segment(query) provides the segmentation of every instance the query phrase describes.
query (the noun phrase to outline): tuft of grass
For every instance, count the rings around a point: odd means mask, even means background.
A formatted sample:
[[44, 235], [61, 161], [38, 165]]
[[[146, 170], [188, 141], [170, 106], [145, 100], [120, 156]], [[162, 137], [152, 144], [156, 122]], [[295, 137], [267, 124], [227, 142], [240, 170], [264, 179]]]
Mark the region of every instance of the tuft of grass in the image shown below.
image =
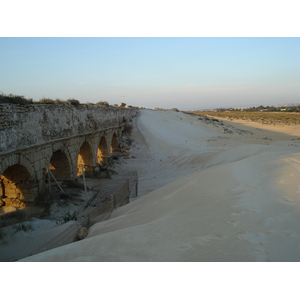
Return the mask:
[[129, 123], [125, 124], [122, 134], [129, 136], [131, 136], [132, 131], [133, 127], [133, 125], [131, 124], [127, 124]]
[[68, 199], [69, 197], [69, 195], [67, 194], [62, 193], [58, 196], [62, 199]]
[[3, 93], [1, 93], [0, 96], [0, 104], [4, 103], [15, 104], [22, 104], [20, 105], [27, 104], [32, 104], [33, 102], [33, 100], [31, 99], [27, 99], [23, 96], [19, 95], [15, 95], [11, 94], [7, 95]]
[[30, 230], [33, 230], [32, 225], [30, 222], [26, 223], [21, 223], [23, 222], [19, 223], [14, 226], [15, 232], [23, 231], [26, 232]]
[[66, 223], [73, 220], [77, 221], [77, 218], [75, 210], [72, 214], [68, 211], [68, 212], [63, 215], [62, 216], [64, 223]]

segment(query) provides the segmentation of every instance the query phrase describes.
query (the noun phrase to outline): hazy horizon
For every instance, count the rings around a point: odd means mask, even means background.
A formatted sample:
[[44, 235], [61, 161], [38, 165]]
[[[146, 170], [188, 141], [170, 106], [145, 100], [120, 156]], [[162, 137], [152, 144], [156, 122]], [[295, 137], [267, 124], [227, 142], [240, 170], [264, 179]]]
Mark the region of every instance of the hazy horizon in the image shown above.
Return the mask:
[[79, 99], [80, 103], [106, 101], [111, 105], [123, 102], [133, 106], [171, 108], [175, 107], [182, 110], [227, 107], [244, 107], [264, 105], [263, 106], [299, 102], [300, 88], [300, 38], [294, 38], [176, 38], [112, 38], [86, 38], [48, 38], [0, 38], [0, 66], [2, 71], [0, 75], [0, 92], [6, 94], [10, 93], [32, 98], [36, 101], [44, 97], [65, 100], [69, 98]]

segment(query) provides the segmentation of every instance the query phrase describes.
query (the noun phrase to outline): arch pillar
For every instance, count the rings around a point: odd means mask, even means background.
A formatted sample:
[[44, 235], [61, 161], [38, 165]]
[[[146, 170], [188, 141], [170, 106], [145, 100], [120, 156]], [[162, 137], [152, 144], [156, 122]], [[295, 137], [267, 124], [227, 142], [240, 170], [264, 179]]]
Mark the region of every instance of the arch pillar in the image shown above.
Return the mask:
[[37, 195], [38, 190], [35, 182], [26, 167], [18, 163], [7, 168], [0, 176], [0, 195], [2, 200], [5, 204], [5, 206], [10, 206], [20, 208], [25, 208], [27, 203], [33, 203]]

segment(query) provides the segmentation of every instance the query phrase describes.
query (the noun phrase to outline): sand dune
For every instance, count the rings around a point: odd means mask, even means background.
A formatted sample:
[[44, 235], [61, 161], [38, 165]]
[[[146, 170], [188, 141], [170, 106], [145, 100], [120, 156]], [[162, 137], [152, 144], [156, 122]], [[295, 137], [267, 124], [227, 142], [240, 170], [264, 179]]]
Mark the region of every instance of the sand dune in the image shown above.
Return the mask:
[[141, 110], [139, 115], [134, 121], [132, 136], [134, 143], [130, 152], [135, 158], [124, 161], [118, 168], [137, 169], [139, 177], [139, 197], [132, 199], [131, 203], [115, 210], [110, 219], [93, 225], [89, 230], [88, 236], [83, 240], [26, 258], [20, 261], [217, 261], [300, 261], [300, 140], [298, 135], [266, 130], [229, 122], [204, 121], [192, 115], [171, 111]]

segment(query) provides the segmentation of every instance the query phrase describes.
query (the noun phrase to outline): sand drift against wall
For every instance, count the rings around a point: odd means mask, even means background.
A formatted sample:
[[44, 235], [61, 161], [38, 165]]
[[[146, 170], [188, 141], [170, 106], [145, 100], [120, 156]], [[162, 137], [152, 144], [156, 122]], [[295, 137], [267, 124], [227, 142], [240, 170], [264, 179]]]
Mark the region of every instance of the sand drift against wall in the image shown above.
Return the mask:
[[195, 116], [173, 111], [161, 111], [141, 110], [138, 117], [134, 119], [134, 127], [132, 133], [133, 144], [130, 150], [131, 158], [119, 168], [136, 168], [139, 178], [139, 197], [131, 199], [131, 203], [115, 210], [110, 219], [93, 225], [84, 240], [29, 257], [22, 261], [300, 261], [300, 136], [291, 135], [245, 126], [241, 127], [236, 123], [199, 120], [199, 116]]

